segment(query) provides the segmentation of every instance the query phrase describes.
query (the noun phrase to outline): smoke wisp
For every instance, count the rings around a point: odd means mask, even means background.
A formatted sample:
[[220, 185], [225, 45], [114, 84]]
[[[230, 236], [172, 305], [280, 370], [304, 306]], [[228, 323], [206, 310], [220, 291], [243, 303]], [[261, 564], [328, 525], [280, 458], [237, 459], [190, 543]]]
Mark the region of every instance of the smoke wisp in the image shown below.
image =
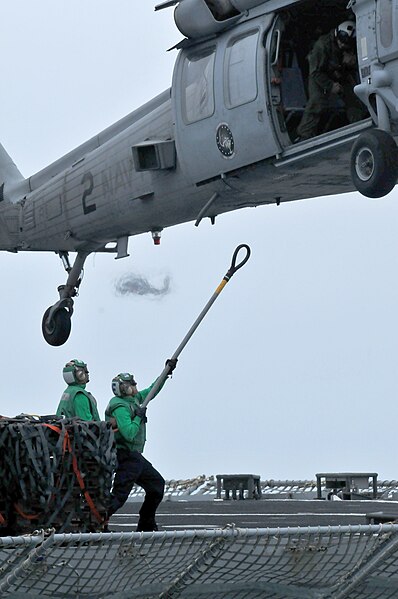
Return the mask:
[[160, 287], [152, 284], [143, 276], [132, 273], [128, 273], [128, 274], [124, 275], [117, 280], [115, 284], [115, 288], [116, 294], [122, 296], [131, 295], [146, 296], [155, 298], [155, 297], [159, 298], [168, 294], [171, 289], [171, 276], [165, 276]]

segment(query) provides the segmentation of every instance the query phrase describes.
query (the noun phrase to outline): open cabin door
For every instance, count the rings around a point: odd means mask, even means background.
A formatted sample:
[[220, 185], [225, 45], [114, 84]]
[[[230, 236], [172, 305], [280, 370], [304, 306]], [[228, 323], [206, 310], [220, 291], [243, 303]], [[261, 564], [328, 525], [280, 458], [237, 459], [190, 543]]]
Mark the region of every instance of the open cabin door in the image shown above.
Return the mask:
[[[326, 136], [340, 130], [345, 134], [345, 128], [369, 117], [366, 109], [355, 96], [353, 90], [360, 80], [354, 49], [348, 51], [348, 62], [337, 64], [334, 71], [330, 71], [330, 80], [340, 83], [341, 93], [326, 93], [319, 108], [319, 116], [314, 109], [316, 105], [316, 94], [311, 99], [312, 104], [307, 121], [313, 119], [312, 128], [306, 130], [302, 140], [299, 133], [299, 127], [308, 102], [308, 86], [311, 90], [311, 79], [308, 56], [318, 41], [326, 48], [329, 37], [341, 23], [348, 20], [353, 21], [355, 17], [347, 11], [345, 3], [336, 3], [334, 10], [310, 1], [299, 5], [296, 10], [282, 11], [276, 16], [267, 38], [267, 75], [268, 95], [270, 99], [271, 118], [275, 134], [284, 150], [310, 139], [327, 142]], [[371, 9], [369, 13], [357, 19], [357, 30], [360, 53], [359, 67], [363, 78], [367, 78], [367, 69], [362, 67], [370, 57], [375, 58], [375, 4]], [[394, 46], [394, 28], [389, 17], [393, 17], [392, 0], [379, 0], [377, 4], [381, 26], [379, 36], [379, 46], [383, 46], [384, 57], [395, 56], [398, 51]], [[325, 50], [328, 60], [334, 60], [329, 50]], [[327, 62], [321, 69], [326, 74]], [[354, 61], [353, 65], [349, 61], [350, 55]], [[343, 52], [339, 60], [343, 61]]]
[[270, 101], [270, 111], [275, 133], [283, 147], [289, 146], [294, 142], [297, 127], [301, 119], [307, 100], [302, 69], [300, 67], [294, 41], [287, 36], [283, 19], [277, 15], [267, 37], [266, 47], [267, 51], [267, 76], [266, 81], [267, 91]]
[[175, 67], [173, 86], [173, 103], [176, 128], [176, 143], [179, 162], [182, 168], [196, 184], [274, 155], [278, 152], [278, 146], [269, 117], [264, 77], [266, 73], [266, 52], [264, 41], [272, 19], [271, 14], [256, 18], [226, 32], [216, 38], [181, 51]]

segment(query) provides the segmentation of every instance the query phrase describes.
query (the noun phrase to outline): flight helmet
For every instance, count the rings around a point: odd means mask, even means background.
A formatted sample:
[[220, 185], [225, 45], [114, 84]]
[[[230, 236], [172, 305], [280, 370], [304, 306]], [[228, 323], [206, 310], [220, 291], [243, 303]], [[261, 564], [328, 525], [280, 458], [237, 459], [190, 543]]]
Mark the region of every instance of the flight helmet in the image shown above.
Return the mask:
[[352, 48], [354, 46], [356, 37], [356, 26], [354, 21], [345, 21], [338, 25], [335, 31], [335, 36], [344, 46]]
[[126, 391], [128, 386], [136, 386], [136, 382], [133, 375], [129, 373], [120, 373], [112, 379], [112, 392], [117, 396], [121, 397], [126, 395]]
[[63, 377], [65, 381], [68, 385], [75, 384], [86, 384], [89, 380], [89, 372], [87, 366], [87, 364], [82, 361], [75, 359], [68, 362], [63, 369]]

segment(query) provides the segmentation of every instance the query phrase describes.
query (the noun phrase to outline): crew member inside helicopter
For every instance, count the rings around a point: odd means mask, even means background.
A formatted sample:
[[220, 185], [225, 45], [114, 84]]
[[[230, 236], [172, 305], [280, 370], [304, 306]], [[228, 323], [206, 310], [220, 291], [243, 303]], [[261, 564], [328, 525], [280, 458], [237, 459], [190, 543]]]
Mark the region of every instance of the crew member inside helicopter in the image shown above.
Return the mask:
[[309, 97], [300, 123], [297, 129], [297, 142], [311, 138], [334, 128], [332, 120], [334, 112], [330, 109], [340, 104], [344, 110], [348, 122], [353, 123], [364, 118], [364, 108], [355, 94], [353, 89], [357, 82], [356, 27], [354, 21], [345, 21], [317, 40], [307, 57], [309, 66], [308, 93]]

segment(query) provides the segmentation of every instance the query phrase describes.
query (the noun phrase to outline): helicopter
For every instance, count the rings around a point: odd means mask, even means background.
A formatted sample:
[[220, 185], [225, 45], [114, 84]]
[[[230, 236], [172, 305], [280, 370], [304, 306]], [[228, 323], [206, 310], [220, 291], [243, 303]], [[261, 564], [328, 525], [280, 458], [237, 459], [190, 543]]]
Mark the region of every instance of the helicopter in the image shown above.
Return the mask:
[[[86, 258], [94, 252], [112, 252], [119, 259], [128, 256], [129, 237], [149, 232], [158, 246], [163, 229], [193, 220], [197, 227], [205, 217], [213, 223], [218, 215], [237, 209], [356, 191], [374, 199], [389, 194], [398, 179], [398, 0], [330, 0], [168, 0], [156, 6], [155, 11], [173, 8], [175, 23], [183, 38], [175, 47], [178, 53], [170, 88], [26, 180], [4, 148], [0, 145], [0, 249], [6, 251], [48, 251], [57, 253], [66, 272], [66, 283], [58, 287], [59, 299], [44, 312], [41, 329], [46, 342], [55, 347], [66, 343], [71, 331], [71, 320]], [[349, 123], [341, 100], [329, 108], [328, 121], [318, 133], [309, 139], [297, 138], [297, 129], [308, 101], [308, 54], [318, 37], [347, 20], [355, 21], [358, 69], [354, 90], [364, 109], [362, 119]], [[72, 263], [70, 253], [76, 254]]]

